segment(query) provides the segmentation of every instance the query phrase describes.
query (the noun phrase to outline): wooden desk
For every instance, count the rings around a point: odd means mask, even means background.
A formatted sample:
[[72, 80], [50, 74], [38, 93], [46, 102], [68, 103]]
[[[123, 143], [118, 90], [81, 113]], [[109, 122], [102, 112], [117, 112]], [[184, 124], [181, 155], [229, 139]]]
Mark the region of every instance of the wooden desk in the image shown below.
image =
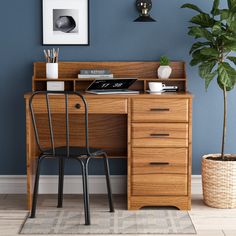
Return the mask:
[[[127, 184], [128, 182], [127, 197], [128, 209], [138, 209], [144, 206], [175, 206], [183, 210], [191, 209], [191, 164], [192, 142], [192, 97], [190, 93], [183, 91], [175, 93], [165, 93], [161, 95], [152, 95], [143, 93], [138, 95], [100, 95], [84, 94], [88, 103], [89, 113], [90, 145], [94, 147], [105, 149], [110, 157], [127, 157], [128, 167]], [[30, 207], [35, 169], [36, 158], [38, 151], [35, 143], [28, 104], [31, 93], [25, 94], [26, 114], [27, 176], [28, 207]], [[64, 101], [63, 96], [50, 96], [50, 102], [55, 106], [55, 110], [51, 110], [55, 114], [56, 132], [59, 137], [62, 137], [63, 127], [61, 122], [64, 118], [64, 111], [63, 107]], [[83, 134], [78, 135], [78, 130], [84, 125], [77, 122], [76, 114], [79, 115], [80, 111], [74, 107], [79, 102], [77, 97], [71, 95], [69, 98], [69, 110], [71, 114], [73, 128], [71, 135], [73, 144], [78, 139], [83, 141]], [[45, 100], [39, 97], [35, 102], [35, 111], [39, 117], [43, 118], [46, 111]], [[43, 132], [41, 134], [44, 138], [45, 125], [42, 120], [41, 124]], [[34, 76], [34, 87], [39, 80]], [[140, 80], [136, 86], [139, 86], [145, 80]], [[94, 68], [99, 67], [95, 62]], [[62, 140], [59, 140], [59, 146]]]

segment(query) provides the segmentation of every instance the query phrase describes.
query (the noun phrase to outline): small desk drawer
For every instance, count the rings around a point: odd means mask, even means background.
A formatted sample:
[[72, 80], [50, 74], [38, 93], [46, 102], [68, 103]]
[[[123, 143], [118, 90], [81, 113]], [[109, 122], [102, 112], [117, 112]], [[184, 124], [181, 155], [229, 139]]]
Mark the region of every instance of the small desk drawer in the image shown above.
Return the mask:
[[[86, 98], [86, 99], [88, 106], [88, 113], [91, 114], [127, 114], [127, 99], [100, 99]], [[51, 95], [50, 97], [49, 95], [49, 100], [52, 114], [53, 113], [65, 113], [65, 100], [63, 96], [55, 95]], [[76, 97], [69, 97], [68, 102], [69, 113], [84, 113], [84, 107], [83, 103], [81, 99]], [[35, 99], [34, 102], [33, 106], [35, 113], [47, 113], [46, 99], [41, 98], [39, 99]]]
[[188, 99], [137, 99], [133, 99], [132, 102], [132, 120], [138, 122], [188, 122]]
[[[90, 99], [86, 99], [88, 106], [89, 109], [88, 110], [89, 114], [127, 114], [127, 99], [94, 99], [88, 98]], [[77, 104], [83, 104], [80, 102], [78, 102], [74, 99], [69, 102], [69, 107], [71, 112], [75, 112], [79, 110], [77, 108]], [[84, 113], [84, 109], [80, 109], [82, 113], [83, 111]]]
[[150, 196], [157, 195], [187, 195], [187, 175], [175, 174], [150, 174], [148, 175], [133, 175], [132, 178], [132, 195]]
[[133, 123], [132, 126], [132, 143], [133, 147], [188, 147], [188, 124], [182, 123], [155, 123], [157, 124], [151, 123]]
[[132, 148], [132, 172], [135, 176], [135, 174], [156, 174], [165, 173], [188, 174], [188, 152], [187, 148]]

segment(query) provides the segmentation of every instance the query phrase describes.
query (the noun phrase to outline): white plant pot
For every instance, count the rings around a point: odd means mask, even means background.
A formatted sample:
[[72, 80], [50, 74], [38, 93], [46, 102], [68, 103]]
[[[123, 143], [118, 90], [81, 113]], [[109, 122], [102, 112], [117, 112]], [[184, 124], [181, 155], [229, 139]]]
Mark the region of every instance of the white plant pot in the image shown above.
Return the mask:
[[172, 72], [172, 68], [169, 66], [161, 66], [158, 68], [157, 75], [158, 73], [158, 78], [163, 79], [168, 79], [170, 76]]

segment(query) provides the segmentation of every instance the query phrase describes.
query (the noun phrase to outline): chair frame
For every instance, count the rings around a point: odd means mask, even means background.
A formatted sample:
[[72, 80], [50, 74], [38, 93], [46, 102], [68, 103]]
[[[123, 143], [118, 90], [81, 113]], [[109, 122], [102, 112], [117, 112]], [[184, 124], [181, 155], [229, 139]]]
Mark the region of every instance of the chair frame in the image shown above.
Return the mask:
[[[85, 225], [91, 225], [90, 214], [89, 194], [88, 185], [88, 171], [90, 159], [94, 158], [98, 156], [103, 156], [106, 179], [110, 212], [114, 212], [114, 208], [112, 196], [112, 192], [110, 180], [110, 173], [108, 159], [106, 151], [102, 151], [97, 154], [91, 153], [89, 146], [88, 123], [88, 107], [87, 103], [85, 99], [79, 92], [65, 91], [37, 91], [32, 94], [29, 101], [29, 104], [32, 121], [36, 142], [37, 145], [41, 153], [38, 157], [37, 164], [34, 187], [33, 195], [33, 199], [30, 218], [35, 218], [38, 193], [39, 182], [41, 165], [44, 159], [58, 159], [59, 163], [59, 167], [58, 196], [58, 202], [57, 207], [60, 208], [63, 206], [63, 195], [64, 179], [64, 175], [65, 159], [76, 159], [80, 164], [82, 172], [83, 188], [84, 211], [85, 217]], [[85, 110], [85, 142], [86, 154], [78, 156], [71, 156], [70, 153], [69, 113], [68, 108], [68, 95], [77, 95], [82, 100]], [[54, 136], [52, 124], [52, 116], [50, 107], [49, 94], [58, 94], [65, 95], [65, 99], [66, 131], [66, 155], [57, 155], [54, 140]], [[40, 144], [40, 143], [33, 105], [33, 99], [38, 95], [45, 95], [46, 99], [48, 120], [49, 126], [50, 136], [50, 140], [52, 153], [46, 153], [46, 149], [45, 151]], [[77, 104], [77, 109], [80, 109], [81, 106]]]

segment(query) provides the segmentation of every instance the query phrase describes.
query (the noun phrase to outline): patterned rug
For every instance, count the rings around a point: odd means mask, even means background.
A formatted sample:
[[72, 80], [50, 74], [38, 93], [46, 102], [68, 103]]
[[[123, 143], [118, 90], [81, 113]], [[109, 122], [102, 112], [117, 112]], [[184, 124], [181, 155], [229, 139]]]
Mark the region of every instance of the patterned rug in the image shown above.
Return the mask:
[[84, 215], [75, 211], [67, 210], [38, 210], [35, 219], [27, 218], [22, 227], [20, 234], [196, 234], [196, 232], [189, 215], [187, 212], [175, 210], [146, 210], [132, 211], [118, 210], [114, 213], [99, 211], [91, 213], [91, 226], [84, 226]]

